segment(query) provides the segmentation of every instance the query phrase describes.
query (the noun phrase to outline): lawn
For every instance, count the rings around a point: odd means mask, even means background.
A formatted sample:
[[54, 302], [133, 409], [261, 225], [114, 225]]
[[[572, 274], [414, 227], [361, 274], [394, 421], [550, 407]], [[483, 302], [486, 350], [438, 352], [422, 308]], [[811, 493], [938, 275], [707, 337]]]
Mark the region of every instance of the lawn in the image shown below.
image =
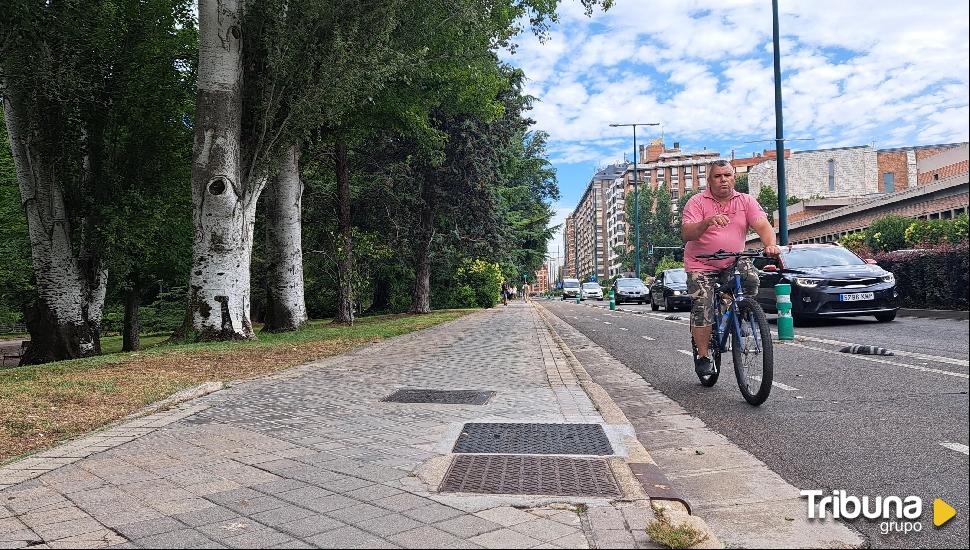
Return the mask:
[[0, 464], [77, 437], [124, 417], [183, 389], [212, 381], [229, 381], [267, 375], [320, 358], [347, 352], [373, 342], [437, 325], [467, 315], [471, 310], [447, 310], [424, 315], [393, 315], [362, 318], [352, 326], [335, 326], [326, 321], [316, 321], [298, 332], [259, 335], [259, 340], [247, 342], [217, 342], [175, 345], [165, 343], [165, 335], [142, 336], [143, 351], [122, 353], [120, 336], [106, 337], [103, 342], [104, 355], [83, 359], [0, 370]]

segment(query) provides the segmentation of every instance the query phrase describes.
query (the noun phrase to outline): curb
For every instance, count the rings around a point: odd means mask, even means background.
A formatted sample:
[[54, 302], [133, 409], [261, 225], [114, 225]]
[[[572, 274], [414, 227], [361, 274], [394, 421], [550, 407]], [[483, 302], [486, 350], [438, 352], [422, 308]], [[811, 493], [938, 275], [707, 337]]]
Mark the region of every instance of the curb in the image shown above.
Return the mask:
[[948, 310], [916, 309], [912, 309], [900, 308], [897, 313], [902, 316], [920, 318], [941, 319], [970, 320], [970, 311]]
[[[705, 535], [701, 542], [691, 548], [723, 548], [724, 546], [702, 518], [691, 515], [691, 507], [686, 499], [664, 475], [641, 442], [633, 435], [626, 438], [624, 442], [630, 454], [624, 463], [632, 476], [652, 505], [658, 506], [674, 516], [677, 524], [688, 524]], [[603, 387], [595, 382], [550, 322], [546, 316], [553, 314], [543, 307], [536, 307], [536, 311], [555, 342], [565, 356], [585, 392], [606, 422], [633, 425], [622, 410]], [[647, 494], [648, 486], [656, 486], [664, 488], [657, 497]], [[643, 476], [645, 471], [652, 472], [650, 476]], [[641, 471], [639, 476], [635, 470]]]

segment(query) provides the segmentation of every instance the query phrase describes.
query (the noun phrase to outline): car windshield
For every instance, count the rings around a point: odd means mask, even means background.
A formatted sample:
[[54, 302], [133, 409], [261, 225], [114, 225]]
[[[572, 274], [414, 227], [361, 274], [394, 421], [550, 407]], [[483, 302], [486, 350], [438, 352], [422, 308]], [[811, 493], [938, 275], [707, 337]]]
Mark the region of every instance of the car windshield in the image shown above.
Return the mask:
[[587, 290], [595, 290], [600, 289], [600, 287], [598, 283], [583, 283], [583, 288]]
[[564, 281], [563, 283], [563, 287], [566, 288], [579, 288], [580, 285], [578, 281]]
[[620, 279], [615, 283], [619, 287], [637, 287], [643, 285], [642, 281], [635, 279]]
[[668, 283], [682, 283], [686, 284], [687, 280], [687, 276], [684, 270], [667, 271], [664, 280]]
[[794, 269], [835, 266], [847, 266], [866, 265], [864, 261], [847, 249], [835, 246], [820, 248], [797, 248], [784, 252], [782, 256], [785, 268]]

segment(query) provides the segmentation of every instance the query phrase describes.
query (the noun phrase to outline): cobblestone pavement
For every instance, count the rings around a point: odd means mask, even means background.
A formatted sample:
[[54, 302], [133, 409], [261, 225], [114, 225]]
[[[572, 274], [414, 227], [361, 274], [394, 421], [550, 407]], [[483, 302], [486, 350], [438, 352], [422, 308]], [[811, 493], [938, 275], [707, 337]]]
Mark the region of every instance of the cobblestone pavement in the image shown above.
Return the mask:
[[[528, 304], [516, 303], [475, 314], [434, 328], [378, 343], [353, 353], [305, 365], [272, 377], [240, 383], [157, 414], [143, 417], [0, 469], [0, 548], [38, 547], [291, 548], [611, 548], [652, 547], [643, 529], [654, 517], [646, 497], [623, 482], [624, 457], [630, 456], [632, 427], [618, 419], [605, 420], [581, 385], [575, 370], [536, 311]], [[548, 497], [437, 492], [451, 459], [451, 449], [466, 422], [602, 423], [617, 455], [609, 461], [623, 489], [624, 498]], [[400, 404], [380, 401], [400, 388], [491, 390], [496, 394], [487, 405]]]

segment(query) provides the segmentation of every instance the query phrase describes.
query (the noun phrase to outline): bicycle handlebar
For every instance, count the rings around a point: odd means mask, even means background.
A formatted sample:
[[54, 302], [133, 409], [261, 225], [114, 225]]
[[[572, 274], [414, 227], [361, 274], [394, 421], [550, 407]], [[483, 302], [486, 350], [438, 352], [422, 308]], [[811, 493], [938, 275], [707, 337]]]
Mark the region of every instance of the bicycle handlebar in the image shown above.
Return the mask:
[[762, 251], [755, 251], [749, 252], [745, 251], [739, 252], [727, 252], [722, 249], [713, 254], [708, 254], [696, 255], [695, 257], [699, 259], [722, 259], [746, 257], [758, 257], [762, 256]]

